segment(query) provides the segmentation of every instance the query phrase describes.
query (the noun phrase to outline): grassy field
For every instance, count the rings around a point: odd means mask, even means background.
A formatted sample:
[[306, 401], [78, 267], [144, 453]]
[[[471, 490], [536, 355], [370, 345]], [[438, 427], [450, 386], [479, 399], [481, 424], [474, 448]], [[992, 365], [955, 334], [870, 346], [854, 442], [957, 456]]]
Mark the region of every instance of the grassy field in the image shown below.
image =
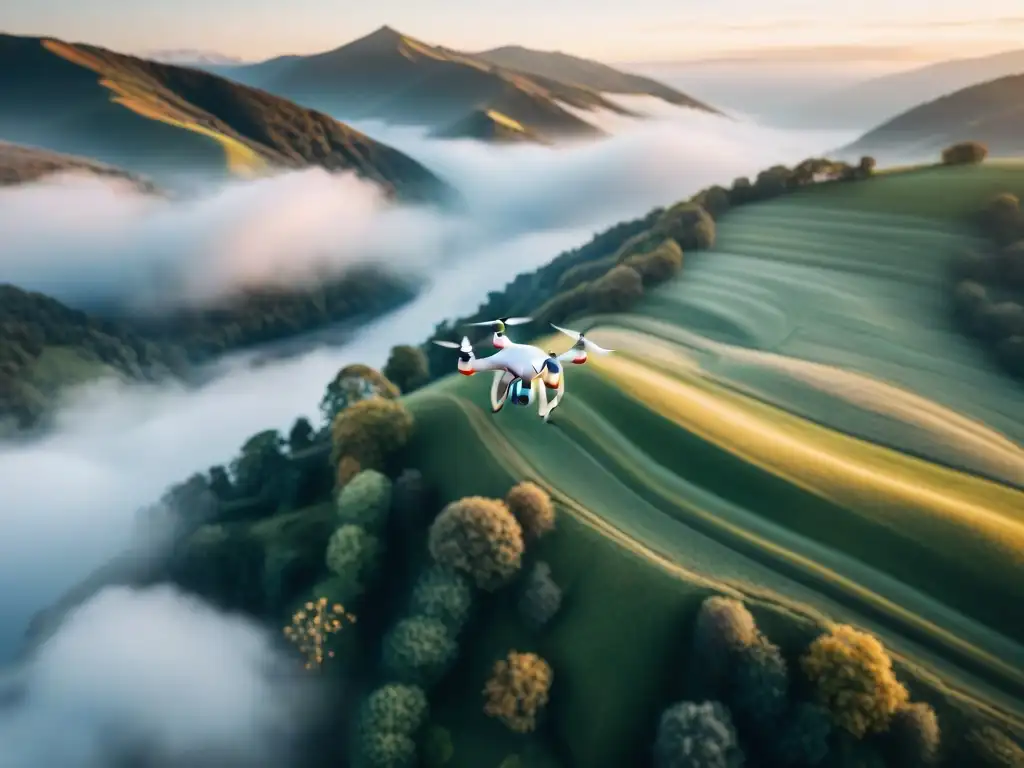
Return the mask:
[[914, 696], [933, 702], [942, 714], [965, 705], [976, 707], [1019, 736], [1024, 728], [1024, 621], [1012, 607], [1024, 602], [1024, 395], [948, 327], [942, 296], [946, 259], [972, 242], [961, 226], [977, 196], [1024, 186], [1024, 174], [1009, 165], [994, 165], [888, 175], [860, 185], [833, 185], [731, 212], [720, 225], [717, 250], [689, 256], [681, 277], [654, 292], [633, 314], [580, 320], [618, 354], [568, 372], [568, 400], [548, 426], [531, 410], [511, 408], [493, 417], [485, 404], [490, 377], [452, 377], [408, 398], [420, 426], [412, 453], [447, 501], [467, 494], [501, 495], [516, 478], [529, 477], [548, 487], [562, 506], [560, 530], [538, 548], [566, 593], [563, 611], [544, 635], [532, 636], [515, 620], [512, 597], [498, 597], [485, 606], [466, 656], [437, 696], [435, 719], [455, 733], [455, 767], [497, 766], [508, 753], [527, 755], [531, 739], [511, 736], [482, 716], [480, 691], [491, 664], [511, 648], [539, 651], [555, 668], [555, 686], [544, 741], [555, 753], [528, 758], [528, 762], [615, 768], [644, 763], [659, 709], [679, 694], [686, 672], [681, 640], [698, 602], [713, 590], [744, 594], [769, 635], [792, 653], [831, 618], [875, 631], [892, 650]]

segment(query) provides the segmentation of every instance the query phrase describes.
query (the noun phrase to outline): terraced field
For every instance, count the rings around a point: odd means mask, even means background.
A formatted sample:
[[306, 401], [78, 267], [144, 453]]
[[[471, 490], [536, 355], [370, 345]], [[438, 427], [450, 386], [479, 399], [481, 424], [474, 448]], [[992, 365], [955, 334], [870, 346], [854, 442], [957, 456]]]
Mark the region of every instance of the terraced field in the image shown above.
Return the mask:
[[[996, 371], [949, 326], [942, 295], [945, 260], [971, 242], [952, 218], [948, 198], [895, 215], [854, 203], [843, 186], [847, 205], [835, 205], [826, 189], [737, 210], [722, 222], [716, 251], [689, 256], [682, 277], [651, 294], [635, 313], [582, 320], [594, 338], [620, 352], [569, 372], [569, 397], [548, 426], [531, 410], [509, 408], [493, 417], [486, 405], [490, 377], [449, 378], [409, 399], [420, 426], [415, 451], [446, 499], [469, 494], [501, 495], [515, 477], [530, 477], [548, 486], [564, 506], [561, 529], [540, 551], [566, 589], [566, 608], [544, 638], [527, 637], [499, 606], [441, 697], [438, 717], [456, 733], [456, 766], [499, 765], [504, 754], [522, 748], [474, 709], [488, 665], [510, 647], [544, 653], [557, 672], [550, 724], [564, 764], [616, 768], [637, 762], [650, 742], [657, 714], [683, 673], [679, 639], [693, 606], [711, 589], [737, 590], [754, 602], [760, 622], [785, 645], [796, 645], [828, 617], [873, 630], [893, 649], [915, 695], [946, 709], [968, 700], [1020, 735], [1024, 730], [1024, 618], [1013, 607], [1024, 602], [1024, 391]], [[867, 183], [883, 193], [907, 179], [894, 177]]]

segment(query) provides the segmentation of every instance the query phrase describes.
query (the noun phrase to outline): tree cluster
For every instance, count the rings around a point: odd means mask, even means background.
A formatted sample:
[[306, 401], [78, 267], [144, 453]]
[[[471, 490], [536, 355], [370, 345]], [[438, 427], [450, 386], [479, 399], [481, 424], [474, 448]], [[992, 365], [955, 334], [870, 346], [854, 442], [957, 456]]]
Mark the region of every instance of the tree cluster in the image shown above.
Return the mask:
[[1004, 193], [993, 197], [978, 214], [978, 224], [990, 243], [985, 249], [961, 254], [951, 265], [950, 293], [954, 319], [962, 330], [980, 343], [1009, 374], [1024, 378], [1024, 217], [1019, 200], [1014, 194]]

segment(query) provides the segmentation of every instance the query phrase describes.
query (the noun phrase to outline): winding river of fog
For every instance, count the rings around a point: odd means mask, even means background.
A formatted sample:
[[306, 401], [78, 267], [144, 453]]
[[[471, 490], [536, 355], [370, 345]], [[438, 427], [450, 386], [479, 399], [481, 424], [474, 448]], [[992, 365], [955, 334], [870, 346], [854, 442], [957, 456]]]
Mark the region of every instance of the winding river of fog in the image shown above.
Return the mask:
[[[470, 203], [469, 221], [479, 237], [462, 239], [465, 251], [426, 261], [430, 284], [411, 304], [361, 329], [345, 347], [315, 349], [296, 357], [252, 368], [250, 354], [223, 362], [223, 375], [197, 391], [173, 386], [96, 385], [78, 393], [61, 413], [57, 431], [36, 443], [0, 447], [0, 659], [9, 658], [18, 645], [29, 616], [128, 543], [135, 509], [156, 499], [170, 483], [231, 458], [246, 437], [266, 427], [286, 430], [300, 414], [316, 420], [318, 400], [327, 381], [344, 364], [356, 361], [381, 366], [392, 344], [422, 341], [437, 322], [475, 309], [489, 291], [499, 289], [519, 273], [541, 266], [562, 250], [577, 246], [608, 225], [688, 195], [711, 183], [726, 183], [777, 162], [792, 162], [842, 144], [849, 136], [774, 131], [679, 110], [672, 114], [661, 108], [658, 120], [633, 126], [608, 117], [612, 138], [587, 146], [555, 150], [534, 147], [495, 149], [476, 144], [428, 142], [415, 132], [389, 132], [372, 125], [366, 129], [417, 157], [460, 189]], [[394, 258], [414, 253], [421, 237], [425, 248], [438, 247], [421, 220], [387, 219], [401, 243]], [[190, 215], [209, 223], [218, 210], [196, 210], [180, 219], [184, 228]], [[310, 224], [331, 236], [330, 210]], [[111, 224], [89, 254], [118, 235]], [[53, 258], [54, 270], [74, 247], [53, 241], [64, 249]], [[238, 246], [239, 238], [215, 239], [225, 250]], [[275, 253], [261, 256], [272, 266]], [[196, 255], [182, 250], [181, 260]], [[136, 221], [131, 234], [139, 241]], [[367, 208], [367, 217], [381, 215]]]

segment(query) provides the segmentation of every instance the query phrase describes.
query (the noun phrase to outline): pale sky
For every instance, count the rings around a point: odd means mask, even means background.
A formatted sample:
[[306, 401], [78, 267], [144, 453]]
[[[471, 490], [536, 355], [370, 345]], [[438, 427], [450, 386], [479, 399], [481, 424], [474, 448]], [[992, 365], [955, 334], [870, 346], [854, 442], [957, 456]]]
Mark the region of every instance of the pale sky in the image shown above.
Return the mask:
[[899, 61], [924, 61], [985, 54], [1024, 46], [1024, 3], [1020, 0], [797, 0], [487, 0], [374, 0], [370, 2], [329, 0], [13, 0], [0, 14], [0, 31], [18, 34], [41, 34], [133, 52], [188, 48], [214, 51], [253, 60], [284, 53], [307, 53], [333, 48], [387, 24], [424, 41], [472, 51], [513, 43], [541, 49], [559, 50], [613, 62], [646, 62], [718, 57], [793, 48], [835, 48], [835, 56], [851, 61], [861, 57]]

